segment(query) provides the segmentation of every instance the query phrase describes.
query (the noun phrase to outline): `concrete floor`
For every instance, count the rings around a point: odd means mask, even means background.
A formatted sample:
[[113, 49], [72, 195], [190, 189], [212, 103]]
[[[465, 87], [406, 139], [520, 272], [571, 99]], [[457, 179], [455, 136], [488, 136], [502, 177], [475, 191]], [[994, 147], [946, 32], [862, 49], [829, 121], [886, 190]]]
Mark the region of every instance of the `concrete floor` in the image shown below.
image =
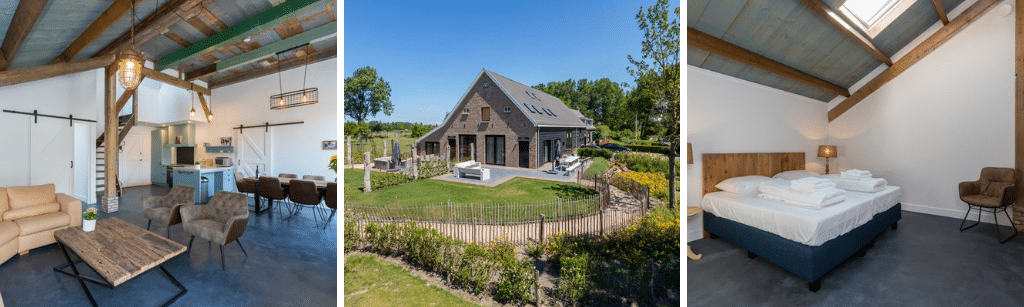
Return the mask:
[[[897, 230], [888, 230], [876, 239], [874, 247], [869, 249], [865, 257], [850, 259], [823, 277], [820, 292], [807, 291], [807, 282], [761, 258], [748, 259], [746, 251], [722, 239], [700, 239], [690, 243], [695, 253], [704, 254], [701, 260], [687, 260], [687, 306], [995, 306], [1024, 306], [1024, 233], [1002, 245], [997, 242], [995, 225], [984, 223], [961, 233], [958, 229], [961, 220], [904, 211]], [[1002, 226], [1003, 236], [1008, 236], [1013, 230], [1007, 226]]]
[[[284, 222], [274, 209], [258, 217], [251, 213], [248, 228], [240, 239], [248, 254], [247, 258], [235, 243], [224, 246], [226, 271], [221, 271], [219, 247], [197, 237], [190, 254], [182, 254], [163, 264], [189, 291], [173, 306], [337, 306], [337, 216], [325, 230], [314, 228], [313, 213], [308, 207], [298, 217]], [[52, 268], [66, 263], [56, 243], [30, 251], [28, 255], [14, 257], [0, 265], [0, 290], [5, 306], [89, 306], [89, 301], [75, 278], [55, 272]], [[154, 269], [114, 289], [87, 283], [100, 306], [157, 306], [173, 296], [177, 290], [158, 270]], [[140, 197], [147, 195], [164, 195], [170, 188], [146, 186], [125, 189], [119, 211], [112, 214], [100, 213], [100, 219], [115, 216], [144, 228], [148, 220], [141, 215]], [[171, 239], [187, 245], [190, 237], [180, 225], [171, 226]], [[165, 235], [165, 228], [154, 226], [151, 230], [160, 235]]]

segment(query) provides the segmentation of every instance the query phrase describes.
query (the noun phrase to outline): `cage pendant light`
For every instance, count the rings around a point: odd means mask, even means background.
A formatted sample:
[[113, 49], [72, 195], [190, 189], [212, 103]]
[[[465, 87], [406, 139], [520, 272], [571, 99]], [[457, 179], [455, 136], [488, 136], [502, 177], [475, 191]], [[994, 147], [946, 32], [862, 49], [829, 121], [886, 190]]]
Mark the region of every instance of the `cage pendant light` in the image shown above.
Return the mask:
[[283, 92], [283, 78], [281, 73], [282, 69], [282, 65], [280, 55], [286, 52], [296, 50], [300, 48], [308, 46], [308, 44], [304, 44], [276, 53], [275, 57], [277, 61], [279, 80], [279, 88], [280, 94], [270, 96], [270, 109], [276, 110], [315, 104], [318, 103], [318, 88], [305, 88], [306, 76], [308, 69], [308, 57], [309, 53], [305, 52], [304, 58], [303, 89], [289, 92]]
[[142, 69], [144, 61], [143, 53], [139, 52], [134, 49], [134, 38], [135, 12], [134, 1], [132, 1], [132, 20], [131, 33], [132, 42], [131, 46], [121, 51], [117, 56], [118, 70], [118, 81], [126, 90], [133, 90], [137, 88], [141, 81], [142, 77]]

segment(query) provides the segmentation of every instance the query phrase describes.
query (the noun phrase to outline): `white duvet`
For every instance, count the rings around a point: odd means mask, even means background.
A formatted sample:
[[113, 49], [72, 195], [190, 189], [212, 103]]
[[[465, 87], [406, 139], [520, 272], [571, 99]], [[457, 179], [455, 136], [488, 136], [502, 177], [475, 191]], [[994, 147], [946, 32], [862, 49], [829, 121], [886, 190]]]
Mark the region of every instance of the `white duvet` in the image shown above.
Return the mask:
[[792, 205], [757, 197], [744, 196], [729, 192], [716, 192], [705, 195], [701, 202], [702, 209], [711, 214], [776, 234], [792, 241], [811, 246], [818, 246], [870, 221], [876, 214], [887, 210], [899, 202], [901, 191], [899, 187], [889, 186], [881, 191], [873, 193], [846, 192], [846, 200], [820, 209], [814, 209]]

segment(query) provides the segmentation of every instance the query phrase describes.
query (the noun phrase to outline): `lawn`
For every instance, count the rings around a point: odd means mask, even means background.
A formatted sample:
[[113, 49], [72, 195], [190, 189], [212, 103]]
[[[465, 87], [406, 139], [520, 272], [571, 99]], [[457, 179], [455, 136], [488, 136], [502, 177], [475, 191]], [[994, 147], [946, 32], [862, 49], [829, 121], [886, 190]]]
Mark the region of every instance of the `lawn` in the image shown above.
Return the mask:
[[[425, 205], [456, 204], [471, 204], [477, 209], [489, 207], [485, 204], [512, 203], [529, 204], [554, 201], [558, 199], [574, 199], [598, 195], [595, 191], [573, 183], [556, 182], [523, 178], [516, 178], [494, 187], [488, 187], [430, 179], [424, 179], [367, 193], [362, 193], [363, 170], [346, 169], [344, 175], [344, 192], [346, 206], [359, 205], [386, 208], [421, 208]], [[573, 202], [568, 209], [557, 210], [555, 205], [536, 207], [506, 215], [506, 221], [533, 220], [542, 213], [549, 218], [594, 212], [596, 204], [589, 202]], [[468, 218], [475, 215], [493, 219], [497, 212], [485, 211], [456, 213], [455, 219]], [[423, 217], [439, 218], [445, 216], [452, 217], [441, 210], [433, 210], [429, 212], [416, 213]], [[370, 176], [381, 175], [377, 172], [372, 172]]]
[[344, 305], [349, 306], [379, 306], [383, 305], [394, 306], [477, 306], [436, 286], [428, 285], [425, 280], [411, 275], [409, 271], [396, 265], [384, 263], [374, 256], [362, 255], [346, 256], [344, 267], [345, 273], [344, 280], [345, 296]]
[[590, 167], [584, 175], [588, 176], [595, 175], [599, 175], [609, 168], [609, 164], [608, 160], [602, 157], [596, 157]]

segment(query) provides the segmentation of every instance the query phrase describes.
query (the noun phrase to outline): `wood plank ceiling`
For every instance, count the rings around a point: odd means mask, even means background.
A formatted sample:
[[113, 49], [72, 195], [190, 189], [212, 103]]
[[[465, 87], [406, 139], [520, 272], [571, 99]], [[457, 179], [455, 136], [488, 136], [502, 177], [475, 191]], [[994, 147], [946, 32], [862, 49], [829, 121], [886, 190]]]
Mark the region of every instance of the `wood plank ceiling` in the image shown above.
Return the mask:
[[[856, 40], [842, 32], [805, 4], [813, 1], [789, 0], [688, 0], [687, 15], [687, 26], [775, 61], [848, 89], [883, 63]], [[838, 94], [788, 78], [688, 44], [687, 51], [687, 63], [691, 65], [829, 103]], [[928, 28], [940, 20], [935, 4], [931, 1], [916, 1], [874, 38], [866, 37], [868, 41], [890, 58]], [[964, 0], [941, 0], [942, 5], [947, 11], [956, 8]], [[820, 0], [835, 11], [846, 0]]]
[[[310, 63], [336, 57], [336, 31], [337, 1], [315, 0], [48, 0], [33, 25], [12, 56], [0, 53], [0, 62], [9, 61], [11, 70], [45, 65], [62, 61], [65, 56], [72, 54], [70, 62], [111, 54], [130, 44], [131, 12], [122, 8], [134, 1], [136, 14], [135, 45], [149, 61], [157, 63], [170, 57], [176, 59], [175, 63], [166, 67], [178, 70], [192, 79], [205, 81], [213, 88], [277, 72], [279, 57], [284, 69], [303, 65], [308, 57]], [[12, 25], [20, 1], [3, 1], [0, 5], [0, 34], [24, 32], [22, 24]], [[216, 64], [233, 59], [231, 67], [221, 67]], [[305, 43], [309, 46], [276, 54]], [[246, 25], [246, 29], [240, 30], [234, 25]], [[278, 51], [260, 47], [269, 46]], [[12, 36], [12, 43], [19, 42]]]

